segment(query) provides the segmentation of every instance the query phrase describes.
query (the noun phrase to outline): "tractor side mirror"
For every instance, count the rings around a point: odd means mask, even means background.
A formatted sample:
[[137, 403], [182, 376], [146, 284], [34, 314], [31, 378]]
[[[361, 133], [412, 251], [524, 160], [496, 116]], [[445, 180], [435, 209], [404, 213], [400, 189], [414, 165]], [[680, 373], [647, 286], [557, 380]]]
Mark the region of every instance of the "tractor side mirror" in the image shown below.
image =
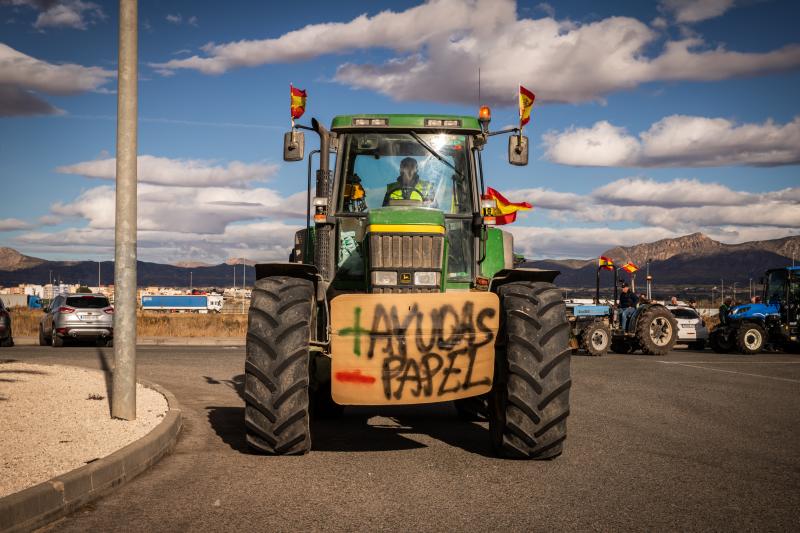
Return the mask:
[[283, 157], [284, 161], [290, 162], [301, 161], [304, 157], [304, 132], [292, 131], [285, 133], [284, 138]]
[[509, 137], [508, 152], [508, 160], [510, 164], [518, 166], [526, 166], [528, 163], [528, 156], [529, 152], [528, 145], [528, 136], [512, 135]]

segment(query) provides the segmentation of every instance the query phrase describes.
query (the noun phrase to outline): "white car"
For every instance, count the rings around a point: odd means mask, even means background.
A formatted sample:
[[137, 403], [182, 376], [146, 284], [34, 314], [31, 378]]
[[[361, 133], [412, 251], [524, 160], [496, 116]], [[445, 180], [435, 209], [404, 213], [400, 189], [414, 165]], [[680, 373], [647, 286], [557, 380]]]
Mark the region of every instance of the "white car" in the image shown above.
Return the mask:
[[687, 344], [690, 349], [696, 349], [700, 350], [704, 349], [708, 336], [708, 330], [703, 319], [695, 309], [687, 306], [680, 306], [666, 305], [675, 317], [678, 325], [678, 344]]

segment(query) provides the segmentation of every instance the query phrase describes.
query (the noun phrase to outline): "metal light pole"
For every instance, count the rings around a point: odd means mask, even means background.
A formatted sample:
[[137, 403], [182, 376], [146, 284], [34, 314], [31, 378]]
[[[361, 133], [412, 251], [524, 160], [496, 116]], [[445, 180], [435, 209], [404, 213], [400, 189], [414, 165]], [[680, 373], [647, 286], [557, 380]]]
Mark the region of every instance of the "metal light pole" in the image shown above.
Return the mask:
[[116, 154], [116, 208], [115, 231], [115, 278], [114, 348], [115, 364], [113, 378], [112, 417], [128, 420], [136, 419], [136, 326], [137, 190], [138, 50], [138, 0], [120, 0], [118, 71], [118, 96]]

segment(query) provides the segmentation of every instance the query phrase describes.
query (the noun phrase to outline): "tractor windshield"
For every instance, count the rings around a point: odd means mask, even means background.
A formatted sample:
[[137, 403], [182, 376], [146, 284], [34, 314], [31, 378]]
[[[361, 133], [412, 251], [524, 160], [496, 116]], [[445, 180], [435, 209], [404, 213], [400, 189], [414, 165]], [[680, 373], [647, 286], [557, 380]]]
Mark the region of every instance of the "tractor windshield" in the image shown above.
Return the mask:
[[779, 270], [768, 271], [767, 278], [765, 300], [769, 303], [779, 303], [785, 299], [788, 279], [788, 271], [783, 269]]
[[447, 214], [473, 214], [472, 198], [469, 179], [467, 138], [463, 135], [424, 133], [369, 133], [347, 134], [343, 148], [343, 191], [339, 208], [343, 213], [360, 213], [376, 208], [392, 206], [426, 207], [440, 210]]

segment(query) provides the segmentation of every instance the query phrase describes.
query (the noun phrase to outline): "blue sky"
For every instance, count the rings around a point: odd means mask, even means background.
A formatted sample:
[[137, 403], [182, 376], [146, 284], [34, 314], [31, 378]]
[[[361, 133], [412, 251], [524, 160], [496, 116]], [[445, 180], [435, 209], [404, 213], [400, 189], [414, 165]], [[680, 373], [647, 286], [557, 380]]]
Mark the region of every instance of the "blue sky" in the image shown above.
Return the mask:
[[[531, 123], [525, 128], [533, 149], [530, 166], [518, 168], [505, 163], [505, 139], [495, 139], [483, 154], [489, 184], [516, 201], [527, 200], [536, 207], [510, 226], [518, 249], [529, 257], [591, 257], [608, 248], [701, 231], [726, 243], [796, 235], [800, 226], [800, 112], [796, 96], [800, 87], [800, 41], [796, 29], [800, 4], [786, 0], [677, 0], [612, 2], [568, 1], [547, 3], [505, 0], [438, 0], [425, 2], [304, 2], [302, 12], [271, 2], [195, 2], [140, 0], [140, 220], [139, 255], [143, 260], [220, 262], [226, 258], [285, 259], [294, 230], [304, 217], [305, 165], [281, 161], [282, 134], [288, 127], [288, 83], [308, 90], [307, 122], [312, 115], [327, 123], [336, 113], [477, 113], [476, 70], [481, 66], [483, 101], [492, 105], [495, 128], [516, 122], [515, 93], [519, 81], [538, 95]], [[70, 0], [0, 0], [0, 243], [43, 258], [113, 258], [113, 159], [115, 146], [117, 3]]]

